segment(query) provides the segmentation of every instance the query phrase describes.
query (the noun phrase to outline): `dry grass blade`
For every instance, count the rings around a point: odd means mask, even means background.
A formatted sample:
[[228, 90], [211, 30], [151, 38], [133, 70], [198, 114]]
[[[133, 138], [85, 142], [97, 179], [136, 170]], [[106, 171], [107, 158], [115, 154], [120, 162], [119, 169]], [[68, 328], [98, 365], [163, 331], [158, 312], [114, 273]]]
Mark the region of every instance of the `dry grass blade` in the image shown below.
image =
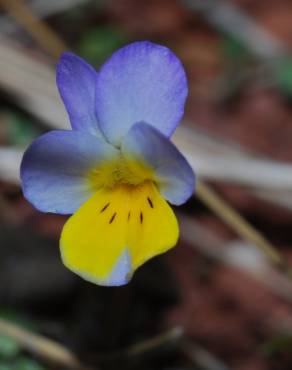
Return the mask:
[[158, 348], [166, 344], [167, 344], [178, 341], [182, 339], [184, 335], [184, 331], [182, 327], [175, 327], [171, 329], [152, 338], [145, 341], [136, 343], [133, 345], [127, 348], [126, 351], [127, 356], [136, 356], [150, 351]]
[[291, 279], [279, 271], [273, 268], [273, 265], [270, 265], [264, 255], [259, 249], [255, 249], [254, 245], [239, 240], [230, 242], [227, 242], [209, 228], [195, 220], [195, 218], [177, 211], [177, 215], [180, 222], [180, 231], [182, 240], [195, 249], [202, 255], [216, 262], [238, 270], [239, 269], [261, 283], [277, 296], [292, 304], [292, 288]]
[[[48, 1], [38, 0], [30, 0], [29, 3], [32, 10], [37, 15], [41, 18], [45, 18], [65, 11], [87, 3], [91, 0], [52, 0]], [[1, 34], [9, 35], [13, 33], [18, 31], [19, 29], [18, 25], [13, 21], [12, 21], [10, 17], [5, 15], [0, 15], [0, 26]]]
[[0, 318], [0, 333], [13, 339], [21, 346], [28, 351], [33, 353], [43, 359], [56, 365], [63, 366], [70, 369], [79, 370], [90, 370], [89, 368], [81, 364], [77, 357], [68, 349], [62, 345], [43, 336], [33, 333], [14, 324], [4, 320]]
[[242, 42], [251, 51], [260, 58], [266, 60], [278, 58], [287, 54], [287, 51], [283, 43], [267, 30], [259, 24], [238, 7], [227, 0], [181, 0], [190, 10], [200, 11], [207, 20], [221, 31], [226, 32]]
[[237, 212], [219, 197], [209, 186], [202, 182], [203, 181], [198, 180], [197, 183], [196, 193], [199, 198], [204, 203], [220, 218], [226, 223], [234, 230], [245, 239], [258, 247], [268, 258], [272, 263], [278, 267], [285, 269], [288, 268], [283, 258], [277, 251], [273, 245], [267, 240], [253, 227]]
[[0, 0], [0, 3], [5, 10], [25, 29], [29, 32], [34, 39], [51, 55], [52, 55], [56, 60], [65, 49], [66, 51], [66, 46], [59, 37], [55, 34], [53, 30], [49, 27], [35, 15], [31, 9], [21, 0]]

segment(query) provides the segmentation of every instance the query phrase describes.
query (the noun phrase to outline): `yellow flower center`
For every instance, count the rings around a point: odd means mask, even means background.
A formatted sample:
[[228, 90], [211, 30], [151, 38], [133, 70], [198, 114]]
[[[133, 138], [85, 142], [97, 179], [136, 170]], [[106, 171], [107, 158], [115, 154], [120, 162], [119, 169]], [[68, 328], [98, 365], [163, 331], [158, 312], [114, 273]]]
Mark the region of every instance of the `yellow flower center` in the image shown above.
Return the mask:
[[114, 160], [105, 162], [88, 173], [88, 183], [94, 193], [77, 211], [67, 222], [63, 229], [60, 243], [63, 262], [67, 267], [87, 280], [104, 285], [116, 285], [125, 284], [136, 269], [149, 259], [170, 249], [177, 243], [179, 232], [177, 220], [171, 208], [158, 191], [154, 170], [141, 161], [120, 157]]
[[154, 170], [141, 161], [135, 160], [127, 160], [121, 156], [119, 158], [113, 161], [104, 162], [96, 168], [89, 172], [88, 177], [90, 184], [94, 189], [107, 188], [113, 188], [120, 185], [125, 185], [136, 186], [146, 181], [155, 181]]

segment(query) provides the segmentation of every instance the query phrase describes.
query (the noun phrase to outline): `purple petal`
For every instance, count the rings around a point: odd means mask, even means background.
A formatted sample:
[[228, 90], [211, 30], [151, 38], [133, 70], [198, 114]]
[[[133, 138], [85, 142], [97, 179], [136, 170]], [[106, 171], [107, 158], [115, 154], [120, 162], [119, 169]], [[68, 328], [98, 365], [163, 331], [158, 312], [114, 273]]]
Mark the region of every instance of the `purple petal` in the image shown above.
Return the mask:
[[123, 137], [135, 122], [144, 121], [155, 127], [165, 135], [170, 136], [177, 126], [184, 112], [184, 106], [187, 95], [187, 82], [185, 72], [181, 63], [175, 55], [168, 48], [145, 41], [133, 43], [115, 52], [109, 60], [102, 66], [97, 79], [96, 107], [100, 128], [111, 143], [119, 145]]
[[57, 66], [57, 74], [56, 78], [59, 91], [69, 116], [72, 128], [78, 130], [83, 130], [95, 135], [101, 136], [98, 125], [95, 109], [95, 97], [97, 73], [94, 69], [81, 58], [71, 53], [67, 52], [62, 54], [62, 55]]
[[129, 131], [123, 141], [122, 146], [122, 151], [127, 159], [136, 159], [145, 163], [151, 167], [155, 172], [158, 188], [161, 194], [171, 203], [177, 205], [183, 204], [192, 194], [194, 190], [195, 180], [195, 176], [191, 167], [183, 156], [170, 140], [150, 125], [141, 122], [134, 125]]
[[86, 175], [90, 169], [98, 167], [101, 161], [112, 158], [118, 154], [117, 150], [97, 137], [81, 131], [68, 131], [56, 130], [45, 134], [34, 141], [26, 151], [23, 158], [21, 166], [21, 179], [24, 196], [40, 211], [64, 214], [70, 214], [75, 212], [80, 206], [85, 201], [93, 194], [93, 189]]

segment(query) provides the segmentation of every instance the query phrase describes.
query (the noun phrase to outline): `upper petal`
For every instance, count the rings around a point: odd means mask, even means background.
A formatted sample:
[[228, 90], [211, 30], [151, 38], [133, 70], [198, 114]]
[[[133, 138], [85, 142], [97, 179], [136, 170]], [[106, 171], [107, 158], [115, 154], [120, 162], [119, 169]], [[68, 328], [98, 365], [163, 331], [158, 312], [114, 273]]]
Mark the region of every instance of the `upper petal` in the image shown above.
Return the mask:
[[168, 48], [148, 42], [135, 42], [115, 52], [107, 62], [102, 66], [97, 79], [96, 107], [100, 128], [111, 143], [119, 145], [123, 136], [135, 122], [144, 121], [155, 127], [165, 135], [170, 136], [174, 131], [184, 112], [184, 106], [188, 91], [185, 71], [180, 61]]
[[[170, 203], [177, 205], [183, 204], [192, 194], [194, 190], [195, 180], [194, 172], [184, 157], [170, 140], [153, 127], [145, 123], [140, 122], [135, 124], [129, 131], [123, 141], [121, 149], [127, 159], [129, 159], [129, 163], [133, 163], [137, 166], [143, 162], [155, 171], [157, 185], [160, 192]], [[132, 159], [137, 159], [137, 161], [132, 161]]]
[[56, 130], [43, 135], [34, 141], [26, 151], [23, 158], [21, 166], [21, 175], [22, 187], [24, 195], [36, 208], [44, 212], [50, 212], [64, 214], [70, 214], [80, 207], [80, 205], [92, 195], [93, 189], [87, 177], [88, 172], [93, 168], [97, 167], [106, 160], [109, 160], [119, 154], [117, 150], [97, 137], [80, 131], [68, 131]]
[[98, 125], [95, 109], [95, 95], [97, 72], [87, 63], [81, 58], [72, 53], [66, 52], [62, 54], [57, 67], [57, 74], [56, 79], [58, 88], [63, 101], [68, 113], [70, 119], [71, 125], [73, 129], [82, 130], [96, 135], [101, 136]]

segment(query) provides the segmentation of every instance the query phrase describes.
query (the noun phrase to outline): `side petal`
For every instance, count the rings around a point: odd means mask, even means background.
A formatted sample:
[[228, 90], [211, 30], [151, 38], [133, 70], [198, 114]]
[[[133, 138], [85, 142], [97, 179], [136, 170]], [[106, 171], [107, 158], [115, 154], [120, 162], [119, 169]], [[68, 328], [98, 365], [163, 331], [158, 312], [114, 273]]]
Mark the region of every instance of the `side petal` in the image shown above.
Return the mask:
[[[155, 174], [155, 181], [160, 192], [169, 202], [175, 205], [183, 204], [193, 194], [195, 183], [195, 176], [193, 171], [187, 161], [171, 141], [150, 125], [141, 122], [134, 125], [129, 131], [123, 141], [121, 150], [125, 156], [133, 166], [138, 166], [143, 162], [151, 168]], [[133, 171], [139, 170], [134, 168]]]
[[174, 53], [167, 48], [150, 42], [135, 42], [115, 52], [107, 62], [100, 69], [97, 81], [96, 106], [100, 127], [107, 139], [115, 145], [119, 145], [123, 136], [135, 122], [144, 121], [155, 127], [165, 135], [170, 136], [174, 131], [184, 112], [185, 101], [188, 93], [186, 76], [183, 66]]
[[128, 229], [127, 243], [132, 260], [132, 267], [133, 271], [151, 258], [165, 252], [175, 246], [177, 242], [179, 234], [179, 230], [177, 220], [172, 209], [159, 193], [155, 186], [152, 182], [147, 182], [140, 186], [133, 192], [130, 213]]
[[20, 172], [23, 192], [25, 197], [40, 211], [64, 214], [70, 214], [80, 207], [81, 204], [91, 196], [94, 190], [87, 176], [89, 172], [92, 168], [96, 168], [102, 163], [118, 155], [118, 151], [111, 146], [95, 136], [79, 131], [68, 131], [56, 130], [45, 134], [34, 141], [26, 151], [23, 158]]
[[127, 224], [127, 214], [128, 210], [125, 202], [128, 197], [126, 192], [121, 188], [111, 190], [101, 189], [85, 203], [80, 208], [67, 222], [64, 227], [62, 233], [60, 243], [62, 259], [65, 266], [83, 278], [96, 284], [108, 286], [122, 285], [127, 283], [130, 277], [132, 268], [130, 256], [126, 246]]
[[95, 97], [97, 73], [94, 69], [81, 58], [72, 53], [66, 52], [61, 55], [61, 56], [57, 66], [57, 73], [56, 78], [58, 89], [68, 113], [72, 128], [78, 130], [83, 130], [95, 135], [101, 136], [95, 111]]

